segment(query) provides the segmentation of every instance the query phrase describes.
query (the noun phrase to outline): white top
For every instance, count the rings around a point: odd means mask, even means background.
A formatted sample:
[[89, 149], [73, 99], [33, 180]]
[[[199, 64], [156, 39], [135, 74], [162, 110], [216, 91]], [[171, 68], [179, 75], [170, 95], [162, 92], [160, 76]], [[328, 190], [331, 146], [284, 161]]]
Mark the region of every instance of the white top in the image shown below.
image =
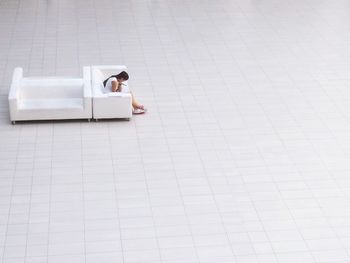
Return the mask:
[[[117, 81], [117, 78], [113, 77], [112, 77], [110, 78], [109, 78], [107, 82], [105, 87], [104, 88], [104, 92], [107, 93], [113, 92], [112, 89], [112, 81]], [[121, 91], [123, 93], [129, 93], [129, 89], [127, 83], [123, 82], [122, 84]]]

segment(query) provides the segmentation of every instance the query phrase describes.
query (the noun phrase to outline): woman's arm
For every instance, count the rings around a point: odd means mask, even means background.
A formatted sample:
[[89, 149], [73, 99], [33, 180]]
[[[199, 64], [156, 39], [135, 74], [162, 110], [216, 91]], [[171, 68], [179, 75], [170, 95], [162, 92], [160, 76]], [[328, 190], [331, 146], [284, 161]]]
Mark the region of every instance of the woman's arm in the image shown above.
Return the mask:
[[112, 92], [120, 92], [121, 88], [121, 82], [120, 84], [117, 80], [113, 80], [112, 83]]

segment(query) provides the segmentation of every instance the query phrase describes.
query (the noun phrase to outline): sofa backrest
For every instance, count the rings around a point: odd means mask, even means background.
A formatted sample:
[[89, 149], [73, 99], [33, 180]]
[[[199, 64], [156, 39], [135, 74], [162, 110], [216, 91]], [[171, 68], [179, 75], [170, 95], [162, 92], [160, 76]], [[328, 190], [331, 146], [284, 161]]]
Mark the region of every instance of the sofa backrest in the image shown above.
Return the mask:
[[104, 89], [103, 82], [106, 78], [102, 71], [98, 69], [94, 69], [92, 73], [92, 80], [93, 94], [95, 94], [95, 95], [104, 93]]
[[21, 99], [46, 99], [53, 98], [57, 99], [64, 98], [83, 98], [83, 80], [76, 78], [22, 78], [20, 86], [20, 95]]
[[105, 75], [101, 70], [97, 69], [95, 69], [93, 73], [95, 83], [96, 82], [104, 82], [102, 81], [106, 79]]

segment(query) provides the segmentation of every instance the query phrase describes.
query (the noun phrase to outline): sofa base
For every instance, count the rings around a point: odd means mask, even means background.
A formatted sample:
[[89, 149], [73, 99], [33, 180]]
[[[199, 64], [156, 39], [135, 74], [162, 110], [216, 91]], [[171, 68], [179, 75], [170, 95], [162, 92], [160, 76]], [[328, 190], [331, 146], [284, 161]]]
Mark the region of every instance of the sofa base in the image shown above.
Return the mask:
[[39, 123], [48, 123], [53, 121], [66, 122], [71, 122], [85, 120], [90, 123], [93, 119], [91, 118], [58, 118], [60, 119], [56, 118], [58, 119], [27, 119], [15, 120], [17, 121], [12, 120], [11, 123], [13, 125], [24, 123], [34, 123], [32, 124]]

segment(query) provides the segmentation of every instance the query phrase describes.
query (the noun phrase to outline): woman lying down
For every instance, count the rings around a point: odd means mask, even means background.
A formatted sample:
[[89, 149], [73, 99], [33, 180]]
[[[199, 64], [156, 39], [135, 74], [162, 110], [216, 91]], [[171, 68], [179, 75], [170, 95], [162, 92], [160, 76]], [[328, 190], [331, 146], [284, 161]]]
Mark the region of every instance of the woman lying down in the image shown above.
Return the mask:
[[119, 73], [119, 74], [111, 76], [104, 81], [103, 82], [104, 87], [106, 92], [117, 92], [130, 93], [131, 95], [132, 100], [133, 114], [142, 114], [146, 112], [145, 106], [137, 102], [133, 95], [133, 93], [129, 90], [128, 86], [124, 83], [123, 82], [127, 81], [129, 78], [128, 72], [123, 71]]

